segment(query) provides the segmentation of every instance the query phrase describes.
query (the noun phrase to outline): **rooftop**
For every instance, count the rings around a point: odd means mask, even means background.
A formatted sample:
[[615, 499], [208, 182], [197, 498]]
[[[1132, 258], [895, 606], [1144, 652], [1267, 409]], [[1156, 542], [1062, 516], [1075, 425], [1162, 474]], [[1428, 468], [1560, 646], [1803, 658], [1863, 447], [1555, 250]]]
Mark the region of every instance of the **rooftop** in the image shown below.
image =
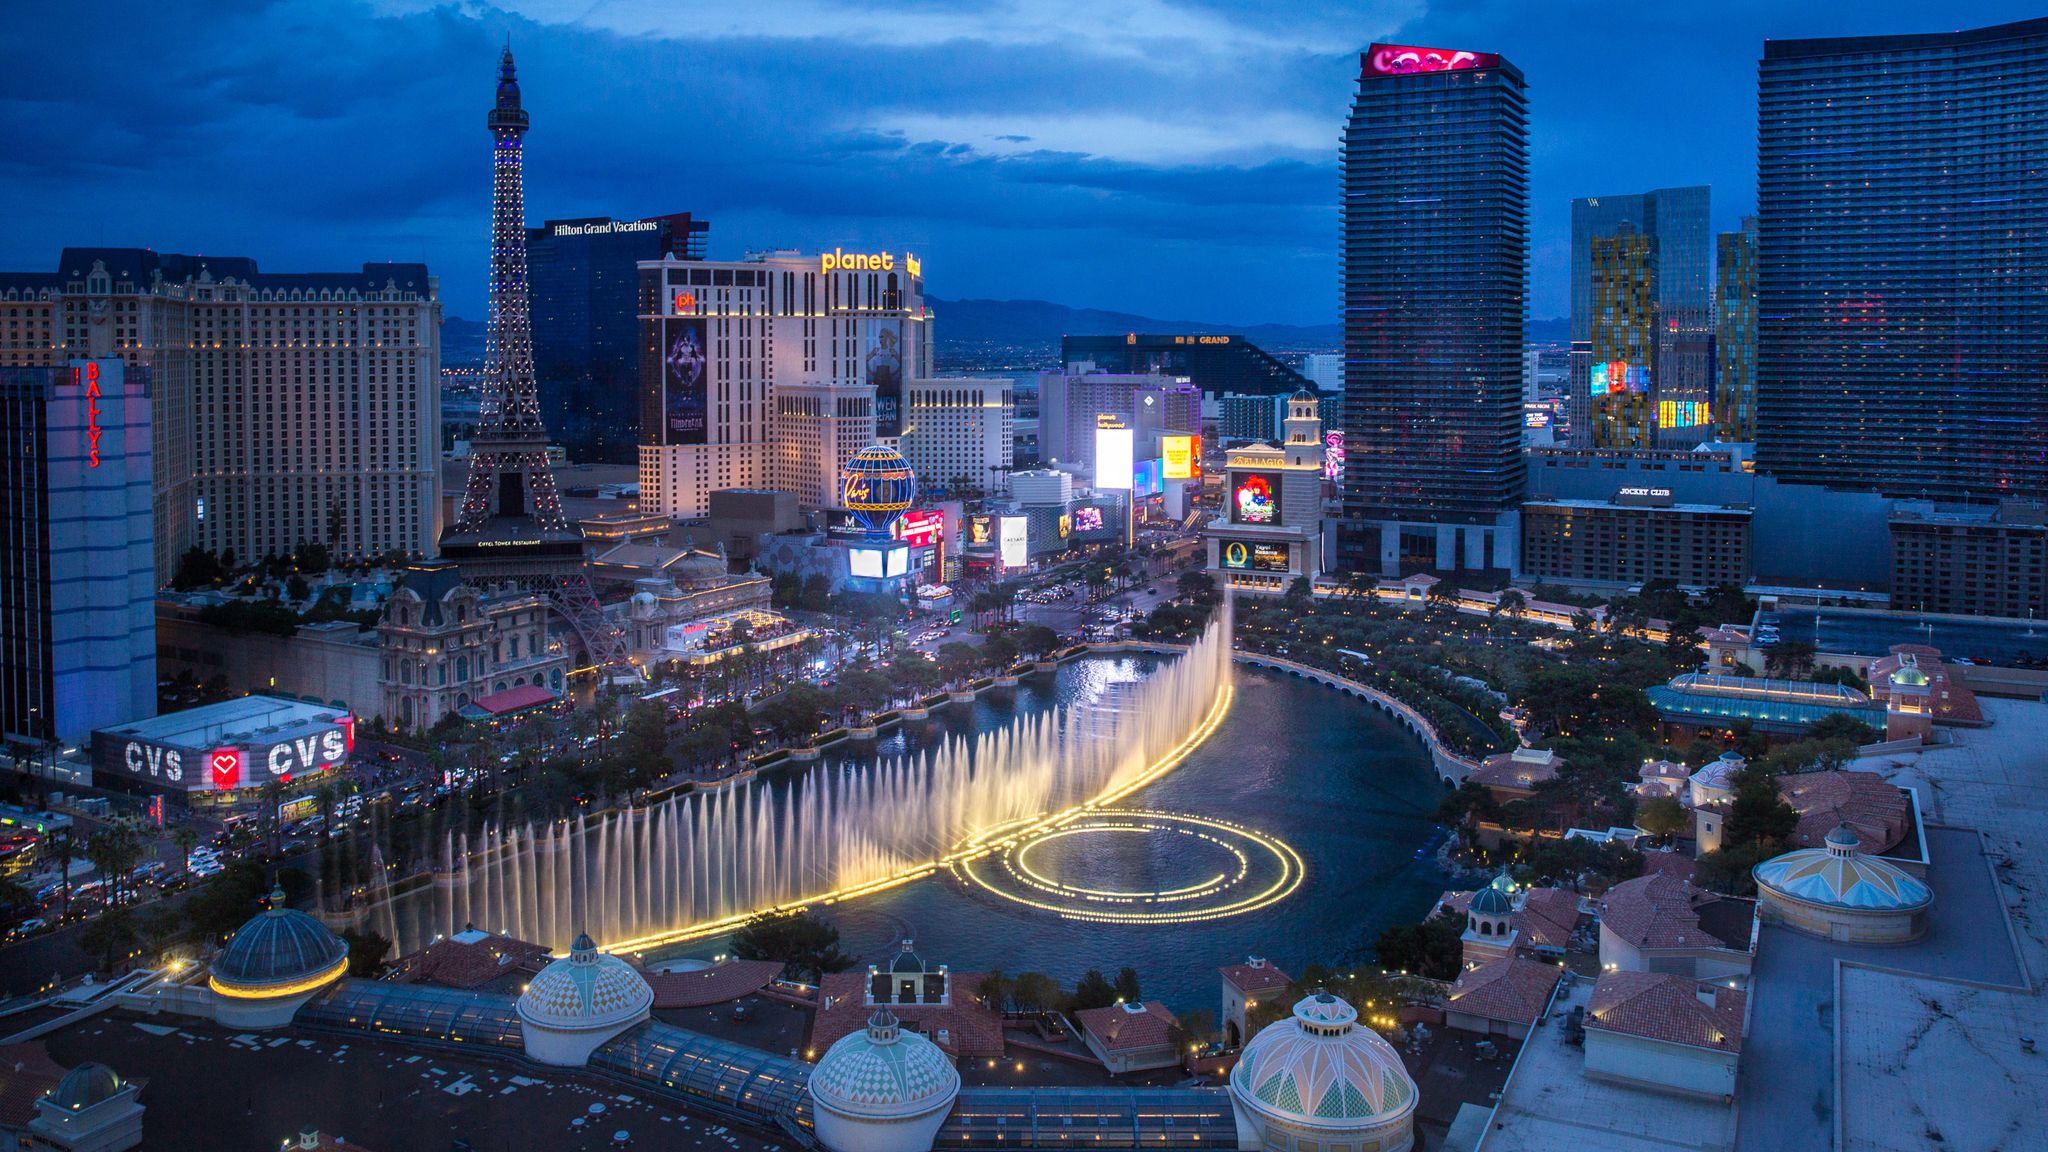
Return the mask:
[[275, 742], [310, 729], [325, 730], [350, 719], [346, 710], [333, 706], [264, 695], [252, 695], [114, 726], [98, 731], [114, 736], [201, 750], [247, 741]]
[[[1692, 978], [1668, 973], [1616, 970], [1602, 973], [1594, 988], [1584, 1026], [1665, 1042], [1737, 1053], [1741, 1050], [1745, 999], [1743, 992], [1727, 987], [1702, 985]], [[1703, 997], [1712, 997], [1711, 1006]]]
[[1450, 1009], [1492, 1020], [1515, 1024], [1529, 1024], [1544, 1010], [1561, 974], [1559, 966], [1519, 956], [1510, 956], [1494, 960], [1462, 973], [1450, 988], [1446, 998]]
[[1740, 951], [1748, 950], [1754, 902], [1717, 896], [1660, 870], [1609, 888], [1601, 902], [1602, 926], [1625, 942], [1639, 949], [1725, 948]]
[[1820, 848], [1835, 827], [1846, 822], [1856, 831], [1865, 852], [1877, 856], [1893, 850], [1907, 834], [1911, 807], [1907, 795], [1875, 773], [1858, 771], [1823, 771], [1779, 776], [1777, 783], [1780, 792], [1801, 817], [1791, 840], [1801, 848]]
[[1277, 966], [1262, 960], [1225, 966], [1219, 970], [1222, 978], [1243, 993], [1254, 994], [1286, 986], [1291, 983], [1290, 977]]
[[1114, 1052], [1130, 1051], [1161, 1047], [1169, 1044], [1176, 1019], [1161, 1001], [1148, 1001], [1141, 1004], [1118, 1004], [1102, 1008], [1080, 1010], [1074, 1013], [1076, 1025], [1097, 1039], [1105, 1051]]

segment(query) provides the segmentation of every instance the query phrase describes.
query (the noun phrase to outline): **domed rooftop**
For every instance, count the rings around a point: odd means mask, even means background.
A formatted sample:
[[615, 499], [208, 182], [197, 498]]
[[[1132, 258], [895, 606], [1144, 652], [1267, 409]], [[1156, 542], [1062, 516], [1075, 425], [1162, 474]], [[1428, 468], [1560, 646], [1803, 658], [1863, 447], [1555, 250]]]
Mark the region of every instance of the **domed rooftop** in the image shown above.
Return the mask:
[[66, 1074], [47, 1098], [52, 1105], [69, 1112], [82, 1111], [111, 1098], [121, 1091], [126, 1084], [113, 1070], [103, 1064], [88, 1062], [74, 1068]]
[[600, 953], [588, 934], [579, 934], [567, 958], [554, 960], [530, 981], [518, 999], [516, 1008], [523, 1021], [548, 1028], [574, 1030], [607, 1028], [635, 1018], [652, 1006], [653, 992], [644, 977], [621, 958]]
[[1927, 687], [1930, 682], [1929, 677], [1915, 665], [1905, 665], [1892, 672], [1888, 678], [1891, 685], [1903, 687]]
[[1393, 1047], [1370, 1028], [1357, 1027], [1357, 1012], [1342, 999], [1322, 991], [1298, 1001], [1290, 1018], [1265, 1027], [1246, 1045], [1229, 1081], [1232, 1094], [1244, 1108], [1301, 1128], [1344, 1130], [1380, 1126], [1413, 1112], [1418, 1091]]
[[809, 1091], [817, 1105], [858, 1119], [899, 1120], [950, 1108], [960, 1088], [960, 1076], [943, 1051], [923, 1036], [900, 1031], [896, 1017], [886, 1008], [879, 1008], [870, 1016], [867, 1028], [838, 1039], [817, 1063], [809, 1079]]
[[1504, 916], [1514, 912], [1514, 897], [1520, 888], [1504, 870], [1489, 885], [1476, 892], [1470, 904], [1471, 911], [1484, 915]]
[[917, 492], [915, 474], [901, 453], [893, 448], [879, 444], [860, 449], [848, 460], [841, 473], [841, 503], [869, 528], [880, 530], [912, 504]]
[[922, 974], [926, 969], [923, 961], [913, 949], [913, 941], [908, 937], [901, 941], [898, 955], [892, 961], [888, 970], [891, 974]]
[[249, 996], [288, 995], [315, 987], [341, 974], [346, 962], [347, 945], [311, 915], [285, 907], [283, 891], [272, 890], [269, 909], [244, 923], [209, 966], [212, 987], [218, 992]]
[[1757, 865], [1752, 872], [1759, 886], [1772, 892], [1819, 905], [1863, 911], [1903, 912], [1921, 909], [1932, 903], [1932, 891], [1925, 883], [1888, 862], [1860, 854], [1860, 838], [1846, 822], [1827, 835], [1824, 848], [1795, 850]]

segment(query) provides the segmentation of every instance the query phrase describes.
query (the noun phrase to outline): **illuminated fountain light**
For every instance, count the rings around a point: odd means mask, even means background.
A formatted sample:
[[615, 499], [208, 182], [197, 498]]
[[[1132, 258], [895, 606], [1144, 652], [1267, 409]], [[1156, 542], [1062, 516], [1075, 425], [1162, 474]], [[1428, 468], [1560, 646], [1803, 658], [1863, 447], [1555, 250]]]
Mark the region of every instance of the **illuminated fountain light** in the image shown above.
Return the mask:
[[[1096, 808], [1077, 811], [1008, 841], [1000, 851], [958, 859], [951, 869], [961, 880], [997, 897], [1070, 919], [1106, 923], [1161, 925], [1211, 920], [1248, 913], [1284, 900], [1302, 885], [1306, 864], [1291, 846], [1268, 834], [1225, 821], [1181, 813]], [[1233, 859], [1236, 866], [1199, 883], [1161, 890], [1112, 889], [1067, 883], [1035, 866], [1031, 853], [1049, 842], [1078, 837], [1133, 835], [1194, 837], [1220, 849]]]

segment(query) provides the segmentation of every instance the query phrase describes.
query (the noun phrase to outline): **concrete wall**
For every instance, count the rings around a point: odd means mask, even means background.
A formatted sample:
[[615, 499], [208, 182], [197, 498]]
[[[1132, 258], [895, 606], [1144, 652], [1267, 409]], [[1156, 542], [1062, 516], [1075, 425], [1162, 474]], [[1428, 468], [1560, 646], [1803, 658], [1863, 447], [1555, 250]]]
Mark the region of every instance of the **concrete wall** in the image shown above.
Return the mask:
[[1590, 1078], [1619, 1082], [1693, 1096], [1716, 1098], [1732, 1097], [1736, 1083], [1738, 1054], [1677, 1044], [1605, 1031], [1593, 1026], [1589, 1016], [1585, 1040], [1585, 1074]]
[[1518, 1039], [1525, 1039], [1531, 1030], [1527, 1023], [1510, 1023], [1461, 1012], [1451, 1009], [1446, 1012], [1445, 1022], [1449, 1027], [1482, 1035], [1498, 1035]]
[[340, 701], [359, 717], [376, 717], [383, 711], [379, 672], [380, 651], [376, 644], [355, 642], [361, 633], [351, 624], [305, 626], [292, 636], [247, 633], [234, 635], [170, 612], [159, 612], [156, 627], [159, 675], [167, 678], [187, 669], [202, 682], [220, 674], [234, 690], [317, 698], [323, 702]]

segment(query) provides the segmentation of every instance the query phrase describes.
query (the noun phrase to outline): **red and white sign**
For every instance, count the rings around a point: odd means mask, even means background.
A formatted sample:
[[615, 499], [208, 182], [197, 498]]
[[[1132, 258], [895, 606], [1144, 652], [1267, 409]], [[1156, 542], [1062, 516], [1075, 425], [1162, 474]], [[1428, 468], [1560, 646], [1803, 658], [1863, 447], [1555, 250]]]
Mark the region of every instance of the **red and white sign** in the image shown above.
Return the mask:
[[943, 538], [944, 526], [944, 515], [938, 510], [915, 510], [904, 512], [897, 522], [896, 529], [897, 538], [914, 547], [927, 547], [935, 545]]
[[238, 787], [242, 769], [243, 754], [239, 748], [217, 748], [209, 753], [207, 759], [210, 780], [215, 790], [232, 790]]

